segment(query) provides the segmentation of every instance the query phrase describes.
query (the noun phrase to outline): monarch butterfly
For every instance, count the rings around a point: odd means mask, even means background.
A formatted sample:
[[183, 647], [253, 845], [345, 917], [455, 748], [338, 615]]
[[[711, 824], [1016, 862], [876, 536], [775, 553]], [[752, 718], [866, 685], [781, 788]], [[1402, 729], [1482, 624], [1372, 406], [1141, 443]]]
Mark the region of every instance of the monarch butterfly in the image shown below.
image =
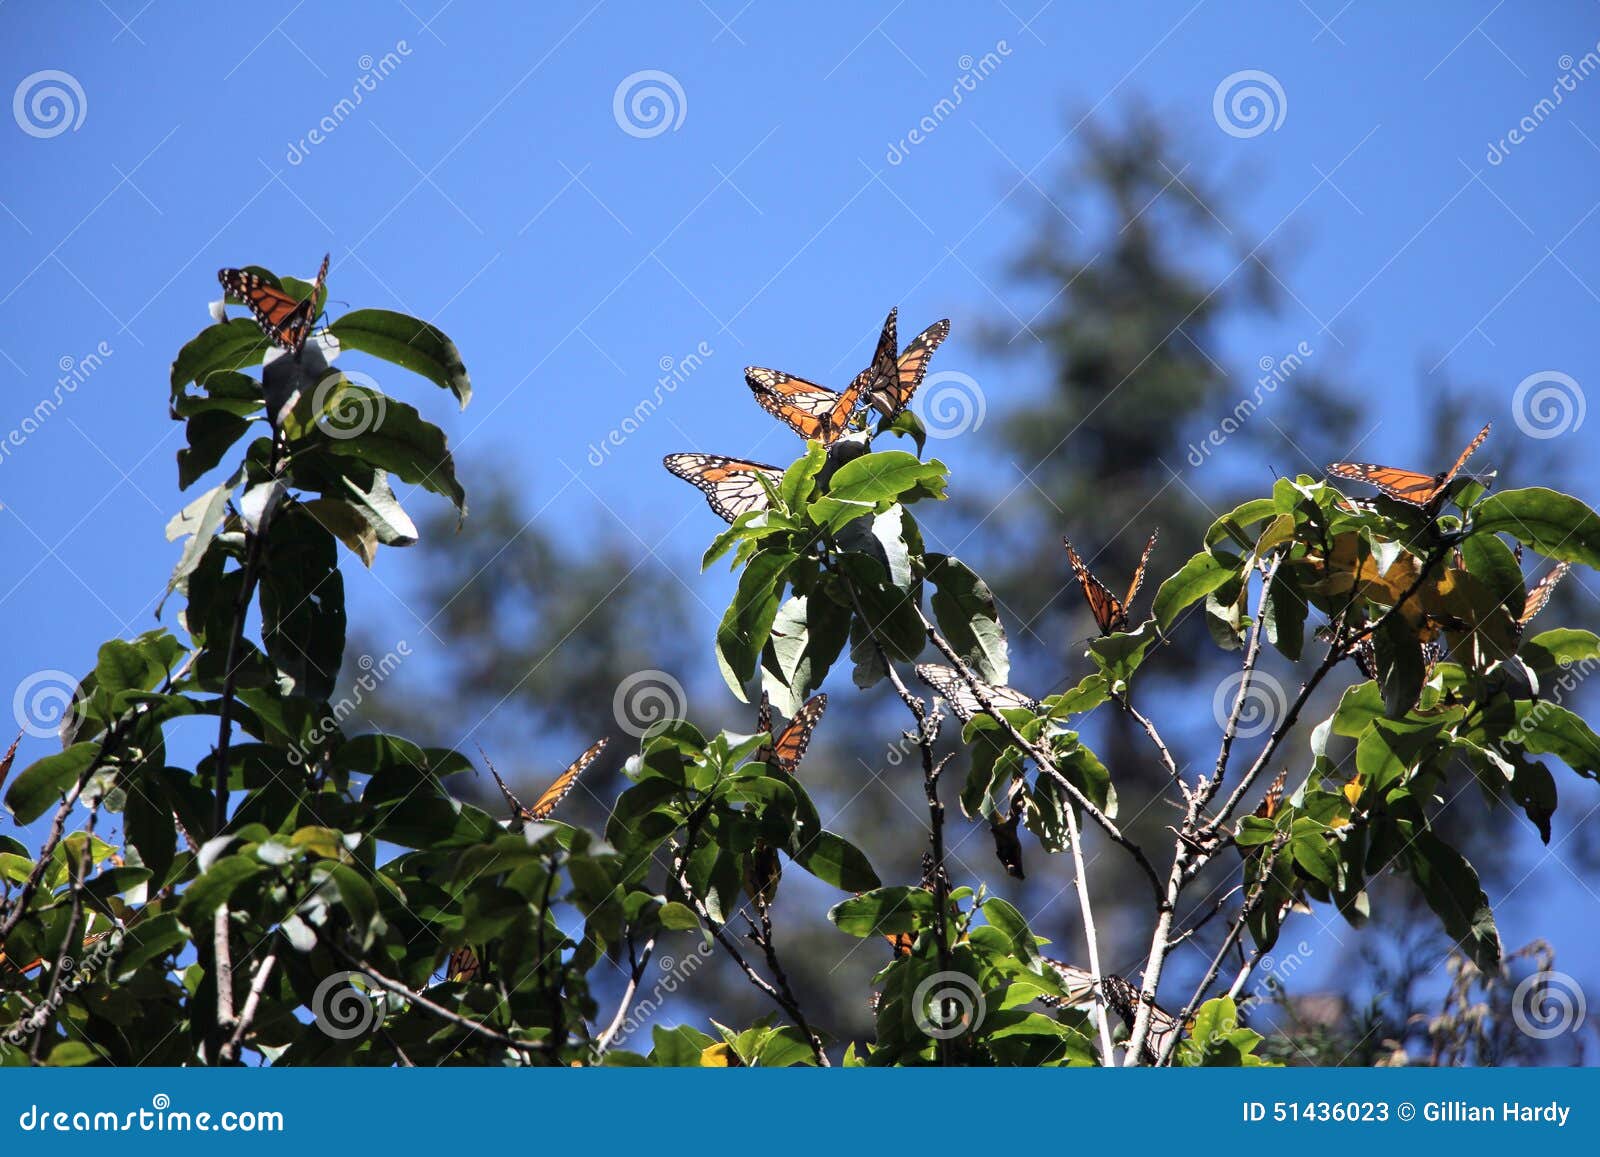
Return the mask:
[[785, 471], [778, 467], [715, 455], [696, 453], [676, 453], [665, 456], [663, 463], [669, 472], [699, 488], [705, 495], [713, 511], [731, 524], [739, 515], [749, 511], [766, 509], [769, 504], [768, 493], [762, 483], [763, 478], [774, 488], [781, 480]]
[[[575, 785], [580, 775], [603, 751], [609, 740], [602, 738], [594, 743], [555, 780], [536, 800], [532, 806], [525, 807], [510, 790], [485, 754], [484, 759], [499, 788], [510, 806], [514, 822], [526, 823], [543, 821], [549, 817]], [[451, 981], [465, 981], [473, 979], [481, 969], [481, 959], [473, 946], [461, 946], [451, 951], [446, 966], [446, 976]]]
[[1335, 462], [1325, 467], [1327, 473], [1336, 477], [1368, 483], [1390, 498], [1423, 510], [1430, 509], [1440, 502], [1449, 484], [1460, 472], [1467, 461], [1486, 439], [1493, 423], [1486, 425], [1466, 447], [1447, 471], [1431, 475], [1404, 469], [1357, 462]]
[[1265, 795], [1253, 814], [1259, 818], [1270, 820], [1275, 819], [1282, 805], [1288, 772], [1288, 768], [1283, 768], [1269, 786]]
[[949, 333], [948, 319], [927, 328], [897, 357], [897, 309], [889, 311], [872, 362], [854, 378], [845, 390], [839, 392], [791, 374], [760, 367], [746, 367], [745, 379], [760, 405], [803, 437], [829, 446], [856, 425], [858, 411], [870, 404], [891, 420], [909, 401], [923, 379], [932, 353]]
[[1025, 813], [1028, 801], [1025, 780], [1018, 778], [1012, 782], [1009, 805], [1004, 819], [1000, 818], [998, 812], [990, 817], [990, 826], [997, 858], [1008, 875], [1020, 880], [1025, 878], [1021, 842], [1018, 834], [1020, 823]]
[[[984, 708], [962, 674], [953, 667], [935, 664], [921, 664], [915, 667], [916, 676], [945, 700], [963, 723], [969, 723], [976, 716], [984, 713]], [[981, 683], [985, 696], [996, 710], [1023, 709], [1033, 712], [1040, 710], [1042, 704], [1015, 688]]]
[[1542, 611], [1551, 599], [1555, 588], [1570, 569], [1570, 563], [1561, 562], [1550, 570], [1527, 591], [1523, 612], [1517, 620], [1517, 628], [1519, 632], [1526, 627], [1530, 620]]
[[[884, 933], [897, 958], [908, 956], [912, 953], [916, 939], [915, 932]], [[936, 870], [936, 863], [931, 853], [924, 852], [922, 858], [922, 878], [920, 886], [926, 892], [937, 892], [938, 877], [943, 874]], [[945, 890], [948, 894], [948, 879]]]
[[1107, 635], [1123, 630], [1129, 624], [1128, 610], [1143, 583], [1149, 558], [1157, 541], [1157, 533], [1152, 533], [1142, 553], [1125, 598], [1119, 600], [1100, 580], [1093, 575], [1067, 539], [1063, 536], [1063, 544], [1068, 554], [1070, 563], [1101, 634]]
[[[756, 751], [755, 762], [768, 763], [785, 775], [794, 775], [805, 753], [811, 736], [827, 707], [827, 696], [824, 692], [811, 696], [775, 739], [771, 739], [772, 731], [771, 709], [767, 694], [763, 692], [758, 713], [758, 732], [769, 735], [769, 741]], [[745, 887], [752, 900], [763, 910], [772, 904], [782, 872], [776, 849], [759, 838], [745, 864]]]
[[[950, 329], [949, 319], [942, 319], [922, 331], [893, 361], [892, 370], [876, 357], [868, 372], [872, 376], [866, 387], [869, 403], [890, 421], [906, 407], [923, 380], [932, 354], [948, 336]], [[891, 310], [884, 330], [891, 352], [896, 344], [896, 310]], [[884, 339], [880, 339], [881, 350]]]
[[575, 785], [579, 777], [603, 751], [609, 740], [602, 738], [594, 743], [551, 783], [532, 805], [525, 807], [510, 790], [485, 755], [485, 761], [502, 793], [511, 807], [513, 819], [524, 823], [543, 821], [549, 817]]
[[[811, 697], [785, 727], [775, 740], [758, 749], [754, 757], [757, 762], [771, 763], [785, 774], [794, 774], [808, 746], [810, 738], [826, 709], [828, 701], [827, 693], [820, 693]], [[767, 696], [763, 693], [757, 729], [770, 735], [772, 731], [770, 707]]]
[[[1085, 1007], [1094, 1001], [1096, 988], [1092, 972], [1048, 957], [1040, 957], [1060, 979], [1067, 993], [1062, 997], [1042, 996], [1040, 1001], [1050, 1007]], [[1141, 998], [1139, 990], [1126, 978], [1107, 972], [1101, 976], [1100, 990], [1108, 1008], [1120, 1017], [1129, 1031], [1134, 1027]], [[1152, 1002], [1144, 1054], [1140, 1060], [1152, 1064], [1166, 1049], [1169, 1039], [1182, 1027], [1176, 1017]]]
[[325, 255], [309, 296], [299, 301], [268, 282], [258, 274], [240, 269], [227, 268], [220, 270], [217, 275], [226, 295], [240, 299], [250, 310], [258, 324], [275, 345], [295, 355], [300, 353], [312, 329], [329, 265], [329, 255]]

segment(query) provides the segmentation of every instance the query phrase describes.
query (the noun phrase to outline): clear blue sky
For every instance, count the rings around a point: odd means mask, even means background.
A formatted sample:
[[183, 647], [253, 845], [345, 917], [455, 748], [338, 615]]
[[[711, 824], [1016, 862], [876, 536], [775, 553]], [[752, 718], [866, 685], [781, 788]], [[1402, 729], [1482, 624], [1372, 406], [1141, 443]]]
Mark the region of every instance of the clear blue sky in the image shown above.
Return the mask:
[[[161, 530], [180, 505], [173, 464], [182, 429], [166, 417], [167, 367], [178, 347], [206, 323], [218, 266], [251, 263], [305, 276], [331, 250], [333, 307], [389, 306], [432, 319], [460, 344], [478, 395], [464, 415], [427, 384], [379, 369], [380, 381], [445, 426], [470, 481], [474, 459], [512, 460], [547, 524], [574, 533], [620, 514], [686, 576], [715, 523], [696, 494], [660, 471], [662, 453], [689, 448], [787, 461], [797, 444], [746, 399], [739, 368], [752, 361], [837, 380], [863, 362], [887, 305], [899, 303], [906, 326], [955, 319], [938, 366], [971, 373], [996, 407], [1031, 394], [1027, 365], [980, 355], [969, 322], [1039, 309], [1006, 286], [1002, 267], [1036, 217], [1046, 180], [1071, 153], [1071, 119], [1114, 115], [1135, 97], [1162, 111], [1197, 170], [1250, 173], [1230, 194], [1248, 228], [1295, 241], [1298, 259], [1279, 271], [1291, 298], [1279, 318], [1227, 330], [1228, 367], [1244, 390], [1258, 361], [1308, 342], [1331, 376], [1356, 384], [1374, 430], [1362, 452], [1404, 463], [1426, 438], [1432, 394], [1469, 381], [1497, 390], [1501, 431], [1513, 430], [1512, 389], [1531, 373], [1556, 369], [1584, 385], [1600, 380], [1594, 337], [1600, 316], [1600, 75], [1579, 81], [1546, 116], [1533, 108], [1600, 38], [1600, 8], [1574, 5], [1303, 3], [1092, 4], [1022, 0], [964, 5], [572, 4], [159, 5], [123, 0], [67, 6], [13, 1], [0, 9], [0, 98], [45, 69], [69, 73], [81, 122], [70, 129], [0, 118], [0, 440], [55, 392], [66, 360], [111, 351], [45, 422], [0, 456], [1, 694], [43, 669], [87, 670], [100, 640], [145, 629], [176, 553]], [[350, 574], [352, 622], [382, 622], [425, 654], [433, 646], [406, 602], [412, 563], [391, 551], [371, 574]], [[1257, 135], [1229, 135], [1212, 116], [1218, 83], [1243, 69], [1269, 73], [1281, 90], [1282, 123]], [[624, 130], [613, 110], [619, 83], [647, 69], [672, 77], [673, 128]], [[706, 361], [598, 468], [587, 457], [655, 388], [663, 366], [705, 344]], [[1587, 427], [1537, 444], [1554, 472], [1593, 503], [1600, 499], [1590, 415]], [[999, 61], [946, 118], [934, 107], [986, 52]], [[1541, 922], [1531, 902], [1501, 913], [1511, 945]], [[1530, 114], [1543, 121], [1494, 165], [1485, 154]], [[940, 123], [897, 164], [888, 154], [927, 115]], [[960, 442], [938, 447], [958, 470], [983, 458]], [[696, 586], [709, 607], [726, 601], [719, 577]], [[319, 144], [308, 137], [325, 117], [337, 123]], [[30, 738], [24, 760], [49, 749]]]

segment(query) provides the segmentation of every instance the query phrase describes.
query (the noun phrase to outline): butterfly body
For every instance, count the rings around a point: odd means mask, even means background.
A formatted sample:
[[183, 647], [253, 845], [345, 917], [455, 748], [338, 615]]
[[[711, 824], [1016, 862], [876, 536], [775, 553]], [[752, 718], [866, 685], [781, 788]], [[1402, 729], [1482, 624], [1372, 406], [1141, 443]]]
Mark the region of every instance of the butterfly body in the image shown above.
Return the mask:
[[1143, 583], [1149, 558], [1157, 541], [1157, 534], [1152, 532], [1142, 553], [1125, 597], [1119, 599], [1093, 574], [1068, 540], [1063, 536], [1063, 544], [1068, 554], [1069, 561], [1101, 634], [1108, 635], [1124, 630], [1129, 624], [1129, 609]]
[[303, 299], [294, 298], [259, 274], [249, 270], [226, 268], [219, 271], [217, 276], [227, 296], [238, 298], [248, 307], [257, 323], [273, 344], [293, 355], [300, 354], [315, 322], [331, 257], [325, 254], [309, 296]]

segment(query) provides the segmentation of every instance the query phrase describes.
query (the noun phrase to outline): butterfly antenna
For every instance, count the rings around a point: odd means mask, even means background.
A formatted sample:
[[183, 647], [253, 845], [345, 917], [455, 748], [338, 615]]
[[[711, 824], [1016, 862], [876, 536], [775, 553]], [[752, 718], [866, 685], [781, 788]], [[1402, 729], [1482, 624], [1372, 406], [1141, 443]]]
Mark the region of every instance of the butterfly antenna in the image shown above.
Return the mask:
[[481, 744], [477, 745], [484, 762], [512, 810], [512, 820], [518, 819], [526, 810], [522, 804], [510, 790], [499, 774], [486, 752]]

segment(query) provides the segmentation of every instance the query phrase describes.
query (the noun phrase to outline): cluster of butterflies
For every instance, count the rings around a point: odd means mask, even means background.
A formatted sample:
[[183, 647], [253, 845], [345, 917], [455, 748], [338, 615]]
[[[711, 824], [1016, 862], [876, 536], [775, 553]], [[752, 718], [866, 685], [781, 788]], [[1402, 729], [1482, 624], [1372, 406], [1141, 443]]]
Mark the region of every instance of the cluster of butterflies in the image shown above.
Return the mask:
[[225, 301], [229, 298], [237, 299], [245, 305], [273, 345], [291, 355], [299, 355], [314, 328], [329, 266], [330, 256], [325, 254], [309, 295], [303, 299], [296, 299], [254, 272], [235, 268], [220, 269], [217, 276], [225, 292]]
[[[758, 404], [804, 439], [817, 441], [830, 449], [864, 431], [874, 410], [888, 423], [905, 410], [925, 377], [931, 356], [949, 334], [949, 320], [942, 320], [924, 330], [901, 351], [898, 346], [897, 309], [889, 311], [871, 362], [841, 392], [785, 372], [758, 367], [746, 367], [745, 379]], [[781, 467], [740, 459], [701, 453], [673, 453], [663, 459], [667, 470], [703, 491], [713, 511], [730, 523], [747, 511], [764, 509], [768, 503], [766, 483], [775, 487], [785, 473]]]
[[[1468, 461], [1487, 439], [1493, 424], [1486, 424], [1445, 471], [1431, 474], [1395, 467], [1357, 462], [1337, 462], [1326, 465], [1326, 472], [1335, 477], [1371, 484], [1386, 497], [1421, 511], [1430, 517], [1436, 516]], [[1563, 562], [1556, 565], [1527, 590], [1522, 611], [1516, 618], [1514, 628], [1519, 635], [1532, 619], [1545, 608], [1558, 584], [1571, 567]], [[1369, 631], [1347, 649], [1347, 655], [1367, 679], [1377, 679], [1377, 663], [1372, 636]], [[1430, 624], [1430, 634], [1423, 638], [1425, 667], [1429, 671], [1444, 657], [1445, 649], [1437, 634], [1439, 624]], [[1514, 550], [1519, 565], [1524, 557], [1520, 544]], [[1325, 628], [1318, 636], [1331, 640], [1333, 633]]]

